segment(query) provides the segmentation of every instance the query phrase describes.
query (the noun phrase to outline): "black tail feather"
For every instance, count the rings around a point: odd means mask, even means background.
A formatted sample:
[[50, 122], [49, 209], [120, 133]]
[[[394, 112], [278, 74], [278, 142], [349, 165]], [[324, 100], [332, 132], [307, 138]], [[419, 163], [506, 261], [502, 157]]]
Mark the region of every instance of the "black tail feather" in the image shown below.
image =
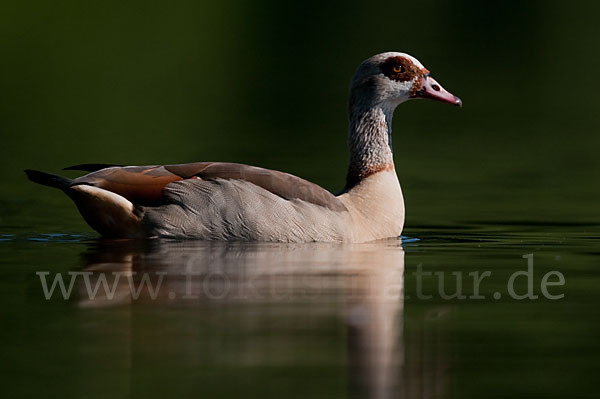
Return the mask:
[[73, 182], [72, 180], [64, 177], [43, 172], [34, 170], [24, 170], [30, 180], [36, 183], [52, 187], [61, 189], [65, 189], [71, 186]]

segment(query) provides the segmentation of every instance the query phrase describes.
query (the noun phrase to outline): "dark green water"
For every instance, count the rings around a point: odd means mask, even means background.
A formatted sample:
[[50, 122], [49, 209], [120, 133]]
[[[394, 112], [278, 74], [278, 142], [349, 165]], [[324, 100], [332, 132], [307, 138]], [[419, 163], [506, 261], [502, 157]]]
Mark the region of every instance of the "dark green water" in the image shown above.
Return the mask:
[[[424, 4], [343, 2], [312, 5], [189, 2], [167, 8], [141, 3], [9, 2], [0, 11], [0, 160], [0, 309], [1, 385], [5, 397], [392, 397], [415, 398], [520, 397], [597, 397], [599, 342], [600, 173], [599, 65], [596, 3], [558, 1], [506, 2], [496, 5], [473, 1], [435, 1]], [[82, 162], [145, 164], [217, 160], [243, 162], [294, 173], [336, 191], [342, 187], [345, 174], [346, 97], [348, 81], [361, 59], [385, 50], [407, 51], [421, 60], [438, 81], [465, 101], [463, 110], [418, 100], [400, 106], [394, 118], [394, 145], [397, 171], [404, 191], [407, 210], [406, 239], [359, 245], [295, 245], [183, 242], [102, 242], [82, 221], [70, 201], [60, 193], [26, 182], [22, 170], [28, 167], [51, 171]], [[69, 301], [57, 292], [46, 301], [39, 272], [49, 280], [78, 272]], [[527, 271], [531, 261], [533, 299], [517, 299], [508, 292], [511, 275]], [[84, 274], [93, 287], [103, 274], [115, 295], [110, 299], [101, 291], [92, 301], [87, 294]], [[153, 284], [163, 281], [154, 299], [147, 288], [134, 300], [128, 283], [139, 284], [145, 274]], [[528, 291], [528, 278], [520, 274], [511, 285], [518, 296]], [[442, 297], [456, 291], [456, 273], [460, 273], [464, 299]], [[542, 290], [543, 277], [552, 272], [547, 281], [565, 283], [548, 287], [551, 300]], [[476, 293], [471, 273], [488, 273]]]

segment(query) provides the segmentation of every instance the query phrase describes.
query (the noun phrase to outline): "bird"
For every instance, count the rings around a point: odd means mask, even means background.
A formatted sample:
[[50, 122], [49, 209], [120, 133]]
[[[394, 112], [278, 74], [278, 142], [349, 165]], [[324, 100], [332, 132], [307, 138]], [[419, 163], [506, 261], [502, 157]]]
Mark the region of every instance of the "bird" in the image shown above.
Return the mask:
[[155, 238], [244, 241], [293, 242], [338, 242], [357, 243], [400, 237], [404, 226], [405, 212], [403, 195], [394, 165], [392, 146], [392, 120], [394, 111], [398, 105], [411, 99], [430, 99], [461, 107], [462, 101], [442, 87], [415, 57], [402, 52], [385, 52], [370, 57], [360, 64], [351, 80], [348, 107], [348, 139], [349, 161], [345, 185], [342, 191], [336, 195], [321, 187], [304, 179], [287, 173], [244, 164], [221, 162], [203, 162], [166, 165], [128, 166], [105, 164], [79, 164], [64, 169], [90, 172], [74, 179], [35, 170], [25, 170], [27, 177], [33, 182], [60, 189], [71, 198], [86, 222], [104, 238]]

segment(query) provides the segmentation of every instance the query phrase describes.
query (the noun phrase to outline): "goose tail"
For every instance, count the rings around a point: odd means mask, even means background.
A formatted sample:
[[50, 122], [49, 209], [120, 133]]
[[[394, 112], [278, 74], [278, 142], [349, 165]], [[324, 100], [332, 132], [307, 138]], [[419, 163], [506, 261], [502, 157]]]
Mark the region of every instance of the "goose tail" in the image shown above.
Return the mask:
[[64, 190], [68, 188], [73, 184], [73, 180], [60, 176], [40, 171], [28, 169], [24, 171], [30, 181], [43, 185]]

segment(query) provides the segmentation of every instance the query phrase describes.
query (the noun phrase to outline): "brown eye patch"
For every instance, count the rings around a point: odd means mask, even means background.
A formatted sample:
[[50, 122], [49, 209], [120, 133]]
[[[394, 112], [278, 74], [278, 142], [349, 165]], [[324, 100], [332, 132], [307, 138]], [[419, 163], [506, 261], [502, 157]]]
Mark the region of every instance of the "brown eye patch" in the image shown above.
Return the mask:
[[413, 79], [420, 73], [420, 69], [416, 66], [408, 59], [404, 57], [400, 56], [395, 56], [387, 59], [384, 62], [381, 66], [381, 69], [385, 76], [393, 80], [402, 82], [409, 81]]

